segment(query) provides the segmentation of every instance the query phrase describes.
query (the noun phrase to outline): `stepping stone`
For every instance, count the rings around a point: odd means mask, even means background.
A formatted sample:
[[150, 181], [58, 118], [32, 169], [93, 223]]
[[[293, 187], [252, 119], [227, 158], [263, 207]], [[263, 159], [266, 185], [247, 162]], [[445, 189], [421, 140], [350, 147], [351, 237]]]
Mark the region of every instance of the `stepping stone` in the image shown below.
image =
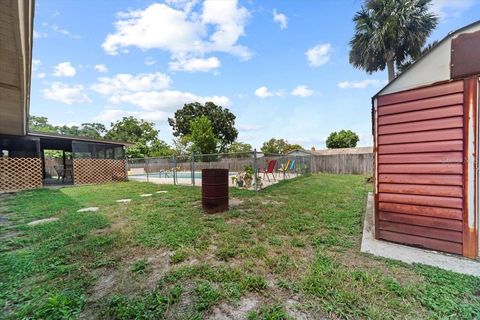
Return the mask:
[[140, 197], [150, 197], [153, 195], [151, 194], [140, 194]]
[[168, 193], [168, 191], [156, 191], [155, 193], [159, 194], [162, 193]]
[[120, 199], [115, 201], [118, 203], [128, 203], [132, 200], [130, 199]]
[[78, 212], [95, 212], [99, 210], [99, 207], [86, 207], [88, 208], [83, 208], [76, 211]]
[[56, 221], [60, 219], [53, 217], [52, 218], [48, 218], [39, 220], [33, 221], [27, 224], [27, 225], [32, 226], [33, 226], [46, 223]]

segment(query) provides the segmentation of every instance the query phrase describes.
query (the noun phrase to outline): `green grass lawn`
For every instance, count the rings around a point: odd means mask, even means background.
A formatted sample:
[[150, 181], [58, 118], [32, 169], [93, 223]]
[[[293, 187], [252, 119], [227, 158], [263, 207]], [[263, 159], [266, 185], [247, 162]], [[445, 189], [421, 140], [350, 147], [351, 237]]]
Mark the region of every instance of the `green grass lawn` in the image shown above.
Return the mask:
[[[480, 279], [419, 265], [412, 266], [363, 254], [359, 250], [366, 196], [371, 187], [362, 176], [314, 175], [279, 183], [256, 194], [246, 190], [231, 189], [231, 195], [239, 204], [226, 213], [211, 215], [202, 214], [199, 188], [130, 182], [105, 185], [24, 191], [0, 202], [1, 221], [0, 232], [0, 318], [77, 319], [202, 319], [206, 318], [289, 319], [358, 318], [379, 319], [480, 319]], [[27, 227], [29, 221], [57, 216], [58, 221]], [[78, 208], [100, 206], [99, 212], [77, 213]], [[141, 198], [140, 193], [151, 193], [159, 190], [169, 192]], [[114, 200], [131, 197], [131, 202], [125, 205]]]

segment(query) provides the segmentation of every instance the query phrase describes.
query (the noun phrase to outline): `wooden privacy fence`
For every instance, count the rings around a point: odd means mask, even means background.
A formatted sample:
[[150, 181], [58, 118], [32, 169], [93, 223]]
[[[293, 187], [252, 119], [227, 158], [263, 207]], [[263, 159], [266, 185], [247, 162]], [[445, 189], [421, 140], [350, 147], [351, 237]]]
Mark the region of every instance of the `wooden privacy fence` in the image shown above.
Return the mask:
[[[302, 165], [310, 167], [309, 172], [314, 173], [352, 174], [369, 175], [373, 175], [373, 153], [343, 153], [334, 154], [314, 154], [305, 156], [285, 155], [281, 155], [258, 157], [256, 163], [257, 168], [264, 169], [268, 160], [277, 159], [277, 168], [287, 161], [296, 159], [297, 169]], [[128, 159], [128, 168], [143, 168], [146, 173], [154, 173], [162, 171], [170, 171], [176, 166], [178, 171], [192, 171], [192, 160], [186, 156], [175, 159], [173, 157], [167, 158]], [[196, 160], [193, 165], [196, 172], [206, 168], [222, 168], [227, 169], [231, 172], [241, 172], [245, 170], [245, 166], [253, 164], [253, 159], [247, 157], [237, 158], [233, 157], [210, 161], [197, 161], [201, 155], [196, 155]]]
[[363, 154], [344, 154], [322, 155], [312, 155], [311, 160], [311, 167], [312, 173], [319, 173], [321, 172], [339, 174], [352, 174], [373, 175], [373, 153], [365, 153]]
[[[44, 160], [45, 172], [46, 176], [49, 177], [53, 177], [58, 175], [57, 171], [55, 170], [55, 166], [57, 166], [63, 168], [63, 159], [59, 158], [47, 158], [47, 156]], [[68, 160], [67, 164], [72, 164], [72, 160]]]

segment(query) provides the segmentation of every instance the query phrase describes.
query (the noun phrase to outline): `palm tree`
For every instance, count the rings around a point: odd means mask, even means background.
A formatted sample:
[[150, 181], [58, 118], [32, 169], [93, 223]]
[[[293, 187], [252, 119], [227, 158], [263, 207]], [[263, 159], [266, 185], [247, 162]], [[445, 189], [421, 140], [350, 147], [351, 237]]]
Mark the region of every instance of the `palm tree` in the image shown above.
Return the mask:
[[387, 68], [389, 81], [395, 79], [395, 65], [399, 66], [407, 59], [418, 57], [428, 37], [438, 23], [438, 17], [428, 10], [431, 0], [366, 0], [365, 5], [356, 14], [353, 19], [355, 26], [355, 33], [350, 42], [351, 50], [349, 56], [350, 63], [356, 68], [363, 69], [369, 73]]

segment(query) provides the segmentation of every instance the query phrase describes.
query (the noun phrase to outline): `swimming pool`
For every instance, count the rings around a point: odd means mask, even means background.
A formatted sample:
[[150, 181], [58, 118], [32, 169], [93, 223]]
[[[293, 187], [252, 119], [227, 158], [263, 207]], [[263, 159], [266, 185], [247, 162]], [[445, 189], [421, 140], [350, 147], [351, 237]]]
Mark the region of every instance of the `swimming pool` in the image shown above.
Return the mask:
[[[166, 173], [166, 174], [162, 172], [153, 172], [148, 174], [148, 177], [159, 178], [173, 178], [173, 173]], [[191, 172], [178, 172], [176, 173], [177, 179], [191, 179], [192, 177]], [[202, 173], [197, 171], [198, 172], [194, 172], [194, 178], [197, 179], [201, 179], [202, 177]], [[145, 174], [136, 174], [130, 176], [139, 177], [147, 177], [147, 176], [146, 172]], [[229, 172], [229, 176], [233, 176], [237, 174], [236, 172]]]

